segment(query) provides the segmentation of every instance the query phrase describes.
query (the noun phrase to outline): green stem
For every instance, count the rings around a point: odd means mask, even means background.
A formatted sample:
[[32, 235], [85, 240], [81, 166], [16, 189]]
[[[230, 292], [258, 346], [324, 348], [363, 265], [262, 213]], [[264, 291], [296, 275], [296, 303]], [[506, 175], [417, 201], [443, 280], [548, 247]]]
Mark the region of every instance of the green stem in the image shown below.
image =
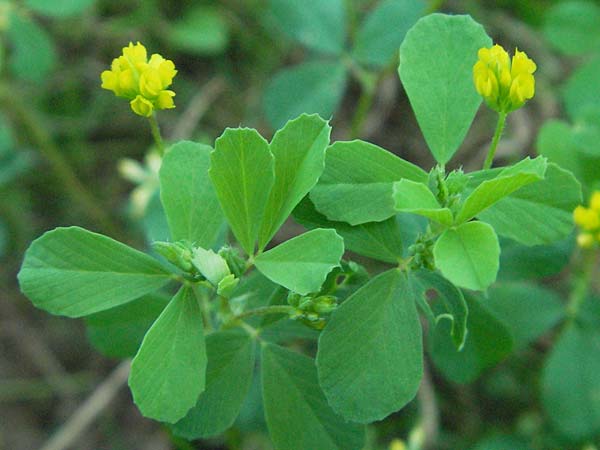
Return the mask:
[[297, 310], [293, 306], [285, 305], [273, 305], [258, 308], [246, 311], [232, 318], [232, 322], [238, 320], [253, 316], [260, 316], [274, 314], [289, 314], [294, 312]]
[[213, 327], [209, 309], [209, 305], [207, 297], [204, 293], [200, 292], [197, 284], [191, 284], [192, 289], [200, 307], [205, 331], [209, 332], [213, 331]]
[[569, 296], [566, 309], [569, 320], [574, 320], [577, 316], [581, 306], [587, 296], [588, 290], [598, 259], [597, 253], [593, 250], [589, 251], [584, 250], [583, 259], [579, 268], [580, 270], [574, 274], [573, 286]]
[[482, 169], [490, 169], [492, 165], [495, 153], [502, 133], [504, 129], [507, 115], [508, 114], [503, 112], [499, 114], [495, 132], [486, 158]]
[[156, 114], [152, 112], [152, 115], [148, 118], [150, 123], [152, 135], [156, 144], [158, 151], [160, 156], [163, 157], [165, 152], [165, 148], [158, 123], [156, 118]]
[[86, 188], [80, 181], [51, 136], [41, 124], [41, 120], [30, 105], [25, 105], [18, 95], [10, 95], [4, 86], [0, 86], [0, 97], [7, 107], [11, 107], [20, 120], [37, 149], [49, 163], [56, 177], [70, 197], [87, 213], [92, 220], [96, 222], [103, 231], [114, 236], [119, 236], [119, 227], [112, 221], [99, 202]]

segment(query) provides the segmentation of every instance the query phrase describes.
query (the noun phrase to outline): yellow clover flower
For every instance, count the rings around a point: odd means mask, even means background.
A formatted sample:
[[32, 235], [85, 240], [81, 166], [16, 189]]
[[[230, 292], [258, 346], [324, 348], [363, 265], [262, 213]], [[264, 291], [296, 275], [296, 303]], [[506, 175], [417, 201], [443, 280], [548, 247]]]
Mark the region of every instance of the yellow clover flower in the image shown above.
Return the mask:
[[581, 205], [576, 207], [573, 213], [574, 222], [582, 229], [582, 232], [578, 235], [577, 240], [578, 245], [583, 248], [590, 248], [600, 242], [600, 191], [595, 191], [590, 198], [589, 209]]
[[114, 92], [116, 96], [129, 99], [132, 110], [137, 114], [149, 118], [155, 110], [175, 108], [173, 99], [175, 92], [168, 90], [177, 72], [174, 63], [170, 60], [164, 59], [160, 54], [153, 54], [148, 61], [146, 48], [139, 42], [134, 45], [131, 41], [128, 46], [123, 48], [122, 55], [112, 61], [111, 69], [103, 71], [101, 75], [102, 83], [101, 87]]
[[478, 52], [478, 60], [473, 68], [474, 83], [477, 91], [491, 108], [501, 113], [508, 113], [522, 107], [525, 101], [534, 97], [535, 87], [535, 80], [533, 74], [537, 68], [535, 63], [523, 52], [516, 49], [512, 61], [509, 55], [503, 47], [497, 44], [489, 48], [481, 48]]

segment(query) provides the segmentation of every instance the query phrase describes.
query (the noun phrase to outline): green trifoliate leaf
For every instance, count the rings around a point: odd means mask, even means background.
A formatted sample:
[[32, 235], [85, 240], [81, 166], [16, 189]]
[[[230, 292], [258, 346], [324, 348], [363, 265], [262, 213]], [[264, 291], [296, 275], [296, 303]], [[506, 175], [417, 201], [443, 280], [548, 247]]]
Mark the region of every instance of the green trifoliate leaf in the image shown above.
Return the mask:
[[191, 440], [213, 436], [220, 434], [232, 425], [240, 410], [250, 387], [253, 374], [255, 358], [255, 349], [254, 342], [247, 333], [236, 330], [214, 332], [206, 337], [206, 346], [208, 362], [206, 370], [206, 388], [199, 398], [196, 404], [183, 419], [173, 425], [172, 429], [175, 434]]
[[108, 357], [120, 358], [133, 357], [137, 352], [146, 333], [166, 306], [170, 298], [161, 294], [149, 294], [126, 304], [90, 315], [85, 318], [88, 338], [94, 347]]
[[397, 211], [418, 214], [447, 226], [452, 225], [453, 221], [452, 212], [447, 208], [443, 208], [439, 203], [427, 185], [409, 180], [404, 179], [394, 183], [393, 188], [393, 193], [394, 205]]
[[482, 47], [490, 47], [493, 43], [481, 25], [468, 16], [452, 16], [440, 14], [432, 14], [419, 20], [407, 34], [400, 48], [400, 59], [399, 74], [410, 101], [420, 127], [431, 151], [438, 162], [444, 164], [451, 158], [464, 139], [481, 101], [481, 97], [477, 93], [473, 84], [472, 68], [477, 60], [477, 52]]
[[208, 175], [210, 160], [211, 147], [202, 144], [186, 141], [181, 141], [169, 148], [163, 159], [159, 174], [160, 180], [160, 196], [171, 233], [172, 241], [184, 240], [205, 248], [211, 248], [215, 243], [224, 225], [224, 217], [214, 188]]
[[386, 66], [396, 54], [407, 32], [425, 11], [425, 3], [420, 0], [382, 0], [365, 19], [358, 30], [354, 44], [352, 55], [360, 63], [377, 67]]
[[160, 288], [170, 282], [170, 276], [156, 260], [147, 255], [105, 236], [77, 227], [53, 229], [34, 241], [26, 252], [24, 261], [18, 276], [21, 289], [34, 305], [51, 313], [73, 317], [80, 317], [124, 304]]
[[346, 12], [343, 0], [269, 0], [270, 12], [277, 22], [281, 30], [302, 44], [314, 50], [327, 53], [340, 54], [343, 50], [346, 32]]
[[582, 440], [597, 435], [600, 424], [600, 401], [597, 394], [600, 389], [600, 334], [597, 329], [582, 326], [577, 323], [572, 323], [563, 330], [549, 356], [542, 373], [541, 390], [542, 403], [547, 414], [553, 424], [560, 433], [573, 440]]
[[422, 346], [421, 327], [415, 305], [413, 290], [409, 285], [406, 275], [396, 270], [391, 270], [372, 279], [338, 307], [320, 336], [317, 362], [320, 384], [332, 408], [347, 420], [364, 423], [380, 420], [403, 407], [415, 396], [422, 377]]
[[325, 280], [328, 273], [335, 267], [339, 266], [340, 260], [344, 252], [343, 239], [332, 229], [316, 229], [295, 237], [260, 255], [255, 260], [255, 265], [266, 277], [290, 290], [303, 295], [318, 291]]
[[353, 225], [384, 220], [396, 214], [392, 195], [394, 182], [404, 178], [417, 182], [427, 182], [427, 173], [418, 167], [375, 145], [362, 141], [356, 140], [348, 142], [337, 142], [328, 148], [326, 155], [326, 165], [323, 174], [311, 192], [310, 197], [317, 209], [330, 220], [347, 222]]
[[480, 184], [469, 194], [457, 215], [456, 222], [461, 223], [468, 221], [503, 198], [518, 190], [524, 186], [543, 179], [545, 174], [547, 165], [546, 158], [542, 157], [538, 157], [534, 159], [527, 158], [513, 166], [505, 168], [493, 179], [484, 181]]
[[401, 235], [402, 229], [396, 218], [392, 217], [381, 222], [370, 222], [354, 226], [348, 224], [344, 222], [336, 222], [328, 220], [325, 216], [318, 212], [307, 196], [294, 210], [293, 215], [295, 220], [309, 229], [320, 228], [334, 228], [343, 239], [346, 249], [371, 258], [396, 264], [403, 254], [403, 248]]
[[346, 422], [331, 409], [319, 386], [315, 365], [312, 359], [279, 346], [265, 343], [262, 348], [262, 384], [265, 415], [270, 435], [276, 450], [358, 450], [363, 447], [365, 438], [364, 427]]
[[263, 102], [266, 116], [272, 127], [276, 129], [284, 126], [286, 122], [304, 113], [316, 113], [325, 118], [332, 117], [341, 101], [345, 91], [348, 75], [348, 69], [339, 61], [326, 61], [319, 60], [307, 62], [283, 69], [276, 73], [266, 86]]
[[253, 254], [270, 192], [274, 179], [273, 158], [266, 140], [254, 129], [228, 129], [215, 141], [215, 149], [211, 156], [211, 166], [209, 172], [223, 211], [235, 236], [249, 256]]
[[544, 180], [533, 183], [520, 189], [492, 206], [478, 215], [480, 219], [492, 225], [498, 234], [515, 240], [526, 245], [535, 245], [548, 244], [566, 237], [573, 229], [572, 211], [581, 201], [581, 188], [579, 183], [572, 174], [551, 163], [548, 166]]
[[144, 416], [164, 422], [173, 423], [183, 418], [195, 404], [200, 394], [205, 389], [205, 375], [207, 360], [201, 310], [190, 287], [182, 287], [149, 330], [145, 337], [139, 350], [132, 363], [129, 383], [134, 401]]
[[[412, 273], [416, 299], [434, 327], [435, 327], [440, 320], [445, 319], [450, 320], [451, 324], [451, 329], [450, 334], [456, 350], [460, 351], [463, 347], [467, 338], [467, 326], [468, 308], [462, 292], [451, 283], [435, 272], [431, 272], [426, 270], [419, 270]], [[431, 299], [429, 294], [432, 289], [437, 293], [435, 298]], [[431, 307], [428, 302], [432, 303]]]
[[259, 235], [259, 249], [263, 249], [300, 201], [315, 185], [324, 168], [325, 158], [325, 151], [328, 145], [331, 128], [328, 123], [317, 115], [302, 115], [296, 119], [288, 122], [285, 127], [277, 131], [270, 144], [270, 148], [274, 158], [275, 181], [269, 197]]
[[485, 290], [496, 280], [499, 264], [500, 249], [498, 239], [493, 229], [490, 225], [480, 222], [468, 222], [446, 231], [439, 237], [434, 247], [434, 257], [436, 266], [448, 280], [460, 287], [476, 290]]
[[485, 306], [485, 302], [469, 294], [465, 294], [465, 298], [469, 312], [467, 324], [469, 330], [465, 344], [461, 351], [457, 351], [452, 342], [448, 337], [451, 325], [449, 321], [440, 321], [433, 331], [429, 343], [429, 350], [435, 366], [449, 379], [458, 383], [469, 383], [473, 381], [480, 375], [482, 371], [497, 364], [511, 352], [513, 344], [511, 335], [505, 324], [495, 317]]

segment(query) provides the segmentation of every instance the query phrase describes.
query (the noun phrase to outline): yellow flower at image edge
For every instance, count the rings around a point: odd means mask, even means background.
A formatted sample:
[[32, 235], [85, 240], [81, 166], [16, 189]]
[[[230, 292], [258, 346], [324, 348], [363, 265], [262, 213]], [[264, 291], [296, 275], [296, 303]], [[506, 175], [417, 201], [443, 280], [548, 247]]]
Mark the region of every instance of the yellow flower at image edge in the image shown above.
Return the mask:
[[473, 68], [473, 77], [476, 90], [491, 108], [501, 113], [508, 113], [522, 107], [525, 102], [533, 97], [535, 92], [535, 80], [533, 74], [537, 68], [535, 63], [523, 52], [516, 50], [512, 59], [503, 47], [497, 44], [489, 48], [481, 48], [478, 52], [478, 59]]
[[102, 88], [112, 91], [116, 96], [129, 99], [132, 110], [138, 115], [150, 117], [155, 110], [170, 109], [175, 107], [173, 99], [176, 93], [168, 89], [171, 85], [177, 71], [173, 62], [164, 58], [158, 54], [153, 54], [148, 61], [146, 48], [140, 43], [134, 44], [130, 42], [128, 46], [123, 48], [122, 55], [112, 61], [111, 69], [103, 71], [101, 75]]
[[600, 242], [600, 191], [595, 191], [590, 198], [589, 208], [582, 206], [577, 206], [573, 212], [574, 221], [582, 231], [580, 233], [577, 237], [577, 242], [580, 247], [585, 248], [590, 248]]

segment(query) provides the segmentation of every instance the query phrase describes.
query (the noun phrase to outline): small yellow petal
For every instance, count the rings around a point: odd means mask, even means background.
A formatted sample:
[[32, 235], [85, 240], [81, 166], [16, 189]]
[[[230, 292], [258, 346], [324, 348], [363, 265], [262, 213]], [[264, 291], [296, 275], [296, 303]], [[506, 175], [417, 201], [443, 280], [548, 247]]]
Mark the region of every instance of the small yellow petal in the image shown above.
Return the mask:
[[147, 117], [151, 116], [154, 108], [151, 102], [140, 95], [138, 95], [135, 99], [130, 102], [131, 109], [137, 114], [141, 116]]
[[140, 76], [139, 86], [141, 94], [145, 97], [149, 99], [154, 98], [158, 96], [163, 87], [160, 76], [157, 69], [149, 68]]
[[101, 88], [113, 91], [114, 93], [118, 95], [119, 84], [117, 75], [112, 71], [106, 70], [101, 73], [101, 82], [102, 80]]
[[176, 107], [174, 103], [173, 98], [175, 96], [175, 92], [168, 90], [164, 90], [160, 92], [155, 103], [157, 109], [171, 109]]

